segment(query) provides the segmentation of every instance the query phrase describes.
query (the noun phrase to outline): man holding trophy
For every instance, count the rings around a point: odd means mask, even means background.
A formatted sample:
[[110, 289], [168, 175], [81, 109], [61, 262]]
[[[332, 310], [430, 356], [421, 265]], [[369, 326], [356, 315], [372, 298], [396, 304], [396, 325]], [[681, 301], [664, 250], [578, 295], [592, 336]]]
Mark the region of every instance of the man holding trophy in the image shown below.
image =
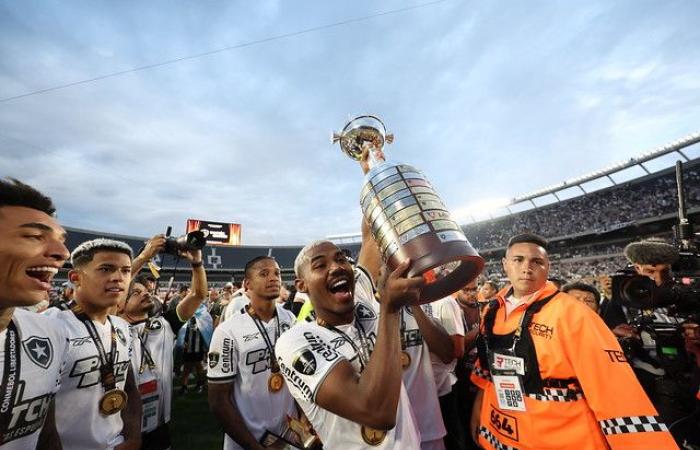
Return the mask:
[[[338, 247], [327, 241], [314, 242], [303, 248], [295, 262], [296, 284], [299, 292], [308, 293], [317, 316], [317, 321], [296, 326], [279, 339], [276, 349], [280, 366], [292, 393], [318, 433], [326, 448], [363, 448], [367, 447], [421, 449], [421, 436], [404, 384], [406, 368], [411, 367], [411, 355], [403, 348], [402, 317], [406, 317], [403, 307], [432, 301], [449, 294], [477, 276], [483, 266], [483, 261], [472, 248], [425, 177], [411, 166], [383, 162], [382, 146], [394, 138], [385, 132], [383, 123], [374, 116], [361, 116], [348, 123], [341, 134], [333, 136], [345, 153], [361, 162], [367, 181], [362, 192], [362, 208], [365, 216], [362, 247], [356, 272]], [[440, 329], [427, 320], [426, 342], [450, 342], [449, 337], [441, 341]], [[372, 280], [367, 271], [375, 272], [382, 261], [387, 265], [379, 279], [379, 292], [375, 295]], [[440, 448], [444, 427], [439, 426], [436, 443], [433, 436], [428, 436], [428, 448]], [[438, 281], [427, 275], [437, 267], [448, 275]], [[422, 413], [440, 418], [438, 406], [435, 410]], [[415, 368], [422, 363], [413, 359]], [[437, 397], [432, 379], [435, 402]]]

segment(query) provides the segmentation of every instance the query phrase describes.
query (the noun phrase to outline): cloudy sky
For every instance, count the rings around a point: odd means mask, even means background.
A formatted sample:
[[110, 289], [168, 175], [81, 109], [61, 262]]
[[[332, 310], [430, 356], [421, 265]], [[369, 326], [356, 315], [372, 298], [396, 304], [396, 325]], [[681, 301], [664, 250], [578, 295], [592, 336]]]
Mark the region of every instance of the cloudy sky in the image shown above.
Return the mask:
[[[361, 170], [328, 140], [353, 114], [378, 113], [397, 138], [387, 150], [390, 159], [415, 164], [427, 174], [448, 206], [465, 222], [486, 212], [473, 206], [491, 204], [607, 166], [700, 130], [700, 3], [693, 1], [586, 1], [482, 2], [451, 0], [427, 3], [392, 0], [340, 2], [318, 1], [54, 1], [0, 2], [0, 175], [20, 178], [54, 197], [64, 225], [141, 236], [155, 234], [170, 225], [182, 233], [187, 217], [242, 224], [243, 244], [297, 244], [333, 234], [359, 231]], [[126, 73], [55, 90], [24, 95], [119, 72]], [[699, 156], [698, 144], [687, 151], [691, 157]], [[650, 168], [671, 164], [667, 157]], [[157, 64], [183, 58], [175, 64]]]

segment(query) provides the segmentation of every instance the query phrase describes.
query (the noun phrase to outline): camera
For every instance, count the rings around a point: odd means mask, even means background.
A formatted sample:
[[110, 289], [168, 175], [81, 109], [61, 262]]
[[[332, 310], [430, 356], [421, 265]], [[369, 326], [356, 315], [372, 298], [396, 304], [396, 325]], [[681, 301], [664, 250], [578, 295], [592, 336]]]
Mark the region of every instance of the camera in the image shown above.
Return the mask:
[[178, 256], [181, 251], [196, 250], [201, 250], [206, 244], [206, 239], [204, 233], [198, 230], [190, 232], [184, 235], [177, 237], [170, 236], [172, 227], [168, 227], [166, 233], [166, 239], [163, 253], [174, 256]]

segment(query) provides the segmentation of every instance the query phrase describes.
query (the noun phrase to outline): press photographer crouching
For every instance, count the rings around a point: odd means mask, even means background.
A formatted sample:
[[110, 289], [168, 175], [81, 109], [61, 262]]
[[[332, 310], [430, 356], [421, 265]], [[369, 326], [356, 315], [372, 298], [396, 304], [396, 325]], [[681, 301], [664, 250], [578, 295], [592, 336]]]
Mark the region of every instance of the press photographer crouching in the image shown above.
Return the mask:
[[[693, 417], [698, 387], [697, 364], [697, 334], [700, 311], [700, 274], [698, 270], [700, 259], [695, 252], [681, 252], [674, 246], [657, 239], [651, 239], [629, 244], [625, 249], [625, 255], [630, 263], [628, 267], [617, 272], [612, 278], [612, 299], [601, 312], [603, 319], [617, 337], [642, 386], [666, 423], [671, 424], [684, 418]], [[675, 433], [672, 425], [670, 430], [679, 443], [698, 438]], [[694, 434], [700, 429], [700, 425], [695, 425]]]

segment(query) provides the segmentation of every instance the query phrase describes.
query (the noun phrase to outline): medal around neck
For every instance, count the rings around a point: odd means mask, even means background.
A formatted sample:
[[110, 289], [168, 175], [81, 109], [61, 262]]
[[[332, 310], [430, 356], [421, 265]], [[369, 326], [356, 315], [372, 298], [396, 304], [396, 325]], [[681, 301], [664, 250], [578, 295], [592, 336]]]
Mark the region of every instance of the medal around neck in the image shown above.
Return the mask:
[[282, 375], [278, 372], [272, 372], [269, 377], [268, 382], [268, 388], [271, 393], [275, 393], [280, 391], [284, 384], [284, 380]]
[[[370, 169], [366, 175], [360, 198], [361, 208], [386, 264], [392, 270], [408, 258], [412, 261], [408, 274], [409, 278], [421, 275], [429, 282], [423, 289], [419, 303], [427, 303], [448, 296], [476, 278], [483, 268], [485, 262], [471, 245], [458, 224], [452, 219], [445, 205], [424, 174], [413, 166], [385, 161], [383, 157], [384, 143], [394, 143], [394, 134], [387, 134], [384, 123], [377, 116], [363, 115], [350, 120], [340, 133], [333, 133], [333, 143], [338, 143], [344, 153], [354, 160], [361, 161], [367, 158]], [[439, 272], [440, 278], [433, 276]]]
[[118, 413], [124, 409], [127, 403], [128, 395], [123, 390], [117, 389], [113, 389], [106, 392], [99, 401], [99, 407], [100, 413], [106, 416]]

